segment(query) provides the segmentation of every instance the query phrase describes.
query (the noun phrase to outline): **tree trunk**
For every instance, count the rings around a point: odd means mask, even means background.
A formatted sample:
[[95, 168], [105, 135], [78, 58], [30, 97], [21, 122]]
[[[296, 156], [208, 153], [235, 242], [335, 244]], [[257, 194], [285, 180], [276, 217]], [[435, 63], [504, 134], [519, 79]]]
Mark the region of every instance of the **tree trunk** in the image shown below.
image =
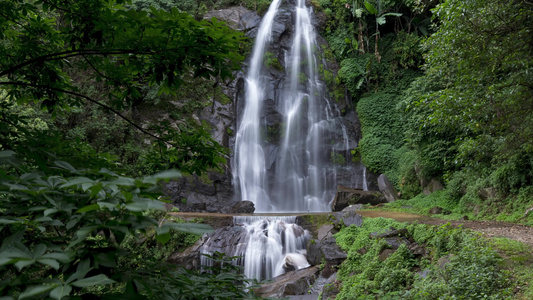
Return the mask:
[[359, 46], [360, 54], [364, 54], [365, 52], [364, 42], [363, 37], [363, 30], [361, 18], [359, 18], [358, 31], [358, 42]]

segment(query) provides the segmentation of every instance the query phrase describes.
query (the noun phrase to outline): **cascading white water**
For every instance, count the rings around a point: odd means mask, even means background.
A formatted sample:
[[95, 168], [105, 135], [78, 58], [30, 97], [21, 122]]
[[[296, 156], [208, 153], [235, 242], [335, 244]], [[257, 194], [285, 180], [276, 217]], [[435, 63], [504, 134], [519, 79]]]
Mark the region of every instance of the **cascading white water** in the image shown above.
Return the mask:
[[248, 240], [246, 249], [243, 254], [244, 260], [244, 273], [248, 278], [252, 278], [260, 280], [273, 278], [285, 273], [285, 269], [292, 267], [298, 269], [310, 266], [305, 257], [306, 245], [309, 234], [299, 226], [295, 224], [295, 217], [234, 217], [234, 222], [243, 224], [244, 227], [248, 234]]
[[[244, 274], [247, 278], [251, 278], [259, 280], [269, 279], [284, 274], [286, 270], [295, 270], [308, 267], [309, 265], [306, 258], [306, 243], [310, 237], [308, 232], [301, 227], [295, 224], [295, 216], [271, 216], [269, 217], [258, 216], [234, 217], [233, 221], [235, 226], [239, 226], [244, 229], [233, 233], [244, 237], [238, 245], [234, 245], [229, 253], [225, 254], [229, 256], [243, 257], [234, 263], [244, 265]], [[201, 250], [202, 255], [201, 260], [201, 266], [212, 266], [213, 261], [206, 255], [213, 255], [214, 251], [212, 244], [207, 241]], [[219, 239], [222, 237], [218, 236], [214, 239]]]
[[263, 58], [266, 45], [270, 38], [273, 21], [280, 4], [281, 0], [274, 0], [270, 6], [261, 23], [257, 35], [251, 60], [251, 64], [246, 81], [245, 93], [246, 101], [241, 121], [236, 135], [235, 148], [234, 174], [238, 177], [241, 193], [242, 200], [248, 200], [253, 201], [258, 211], [268, 211], [270, 208], [270, 201], [266, 189], [265, 173], [266, 174], [264, 153], [260, 136], [260, 126], [259, 121], [264, 91], [263, 81], [261, 79], [261, 71], [263, 67]]
[[[235, 139], [235, 152], [233, 164], [234, 181], [239, 184], [241, 200], [249, 200], [255, 203], [256, 212], [275, 212], [330, 211], [329, 202], [333, 199], [336, 187], [336, 166], [330, 160], [339, 151], [347, 152], [349, 145], [346, 130], [339, 120], [340, 111], [328, 100], [324, 83], [320, 80], [315, 53], [319, 53], [314, 27], [312, 23], [312, 9], [305, 7], [305, 0], [298, 0], [295, 8], [291, 47], [285, 54], [286, 77], [275, 94], [277, 110], [284, 118], [280, 127], [284, 129], [277, 150], [269, 154], [267, 167], [262, 133], [268, 131], [262, 121], [263, 100], [267, 95], [264, 57], [271, 37], [273, 24], [282, 0], [273, 0], [259, 27], [245, 83], [245, 103]], [[231, 253], [226, 254], [243, 257], [244, 272], [247, 277], [262, 280], [281, 275], [288, 269], [297, 269], [309, 266], [305, 256], [305, 250], [308, 234], [294, 222], [294, 217], [258, 217], [252, 218], [234, 217], [234, 223], [242, 225], [246, 232], [246, 246], [240, 245]], [[204, 252], [210, 253], [209, 247], [205, 247]]]
[[[265, 87], [263, 59], [267, 48], [275, 17], [280, 5], [280, 0], [276, 0], [272, 3], [259, 28], [248, 73], [246, 78], [244, 111], [241, 118], [235, 141], [235, 154], [233, 164], [235, 182], [239, 183], [241, 200], [249, 200], [255, 203], [256, 212], [304, 212], [330, 211], [329, 203], [333, 199], [336, 187], [335, 166], [329, 160], [339, 150], [348, 151], [348, 139], [345, 128], [335, 118], [340, 114], [330, 103], [326, 95], [326, 89], [317, 71], [317, 59], [315, 55], [319, 48], [316, 42], [316, 35], [312, 21], [312, 9], [305, 7], [305, 0], [298, 0], [295, 9], [292, 45], [285, 58], [285, 69], [288, 73], [276, 99], [278, 112], [283, 115], [281, 142], [275, 155], [273, 166], [267, 171], [264, 144], [260, 135], [266, 131], [265, 125], [261, 123], [262, 102], [265, 96]], [[341, 127], [342, 137], [335, 141], [331, 135]]]
[[286, 59], [286, 69], [289, 70], [288, 83], [289, 88], [284, 91], [282, 109], [285, 116], [286, 128], [276, 163], [276, 180], [274, 184], [276, 193], [272, 203], [277, 211], [329, 211], [328, 204], [331, 199], [328, 194], [327, 170], [324, 164], [324, 135], [331, 123], [331, 107], [322, 103], [327, 101], [324, 92], [324, 86], [318, 75], [316, 58], [313, 52], [317, 49], [314, 27], [311, 22], [311, 10], [305, 6], [305, 0], [298, 0], [295, 16], [295, 29], [292, 48]]

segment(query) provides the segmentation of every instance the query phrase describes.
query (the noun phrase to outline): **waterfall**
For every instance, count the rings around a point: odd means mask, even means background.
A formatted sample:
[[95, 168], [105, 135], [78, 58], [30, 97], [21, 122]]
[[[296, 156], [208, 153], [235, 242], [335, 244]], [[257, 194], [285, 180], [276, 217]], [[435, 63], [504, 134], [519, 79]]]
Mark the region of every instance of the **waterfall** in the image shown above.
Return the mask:
[[[293, 16], [293, 30], [287, 34], [292, 37], [290, 47], [285, 48], [284, 68], [286, 73], [274, 92], [268, 89], [268, 68], [263, 65], [266, 50], [271, 47], [270, 42], [276, 17], [280, 10], [280, 0], [273, 0], [259, 27], [245, 82], [245, 104], [236, 135], [233, 168], [234, 183], [238, 184], [241, 200], [253, 201], [257, 212], [322, 212], [330, 210], [329, 204], [333, 199], [336, 188], [336, 168], [335, 158], [349, 152], [348, 136], [343, 124], [339, 121], [340, 111], [328, 98], [325, 84], [321, 80], [318, 70], [321, 54], [312, 20], [312, 9], [307, 7], [304, 0], [297, 0]], [[283, 274], [288, 270], [299, 269], [309, 266], [305, 254], [308, 233], [296, 224], [294, 217], [234, 217], [234, 222], [243, 228], [245, 238], [239, 238], [239, 244], [228, 255], [243, 257], [244, 272], [247, 277], [260, 280], [267, 279]], [[268, 95], [274, 95], [276, 113], [282, 116], [279, 144], [267, 143], [262, 136], [267, 132], [263, 112], [263, 101]], [[207, 246], [202, 251], [209, 254], [214, 250]]]
[[[243, 229], [240, 234], [244, 236], [245, 242], [234, 247], [225, 255], [243, 257], [235, 263], [244, 265], [244, 274], [247, 278], [251, 278], [261, 280], [269, 279], [283, 274], [289, 270], [295, 270], [309, 267], [306, 257], [306, 243], [310, 237], [308, 232], [301, 227], [295, 224], [295, 216], [272, 216], [268, 217], [260, 216], [251, 216], [247, 217], [233, 217], [234, 226], [242, 227]], [[212, 255], [215, 250], [211, 243], [206, 242], [201, 250], [201, 254]], [[204, 266], [212, 266], [212, 261], [207, 256], [203, 255], [200, 263]]]
[[264, 91], [263, 83], [261, 79], [262, 63], [266, 45], [270, 38], [271, 31], [273, 22], [280, 4], [281, 0], [274, 0], [271, 4], [260, 25], [256, 39], [246, 82], [245, 92], [246, 102], [241, 122], [236, 135], [235, 150], [234, 175], [237, 176], [241, 191], [241, 199], [253, 201], [258, 211], [268, 211], [270, 208], [270, 201], [266, 191], [265, 178], [266, 173], [264, 152], [262, 146], [262, 142], [260, 138], [260, 126], [259, 121]]
[[[285, 54], [285, 64], [286, 76], [276, 93], [276, 100], [277, 111], [284, 117], [280, 127], [282, 131], [279, 145], [269, 146], [277, 150], [265, 153], [265, 143], [260, 135], [267, 131], [261, 119], [262, 106], [265, 95], [265, 67], [263, 63], [265, 52], [268, 47], [274, 21], [280, 5], [280, 0], [274, 0], [270, 6], [259, 27], [245, 83], [245, 100], [244, 109], [236, 135], [233, 166], [234, 180], [239, 186], [241, 200], [249, 200], [255, 203], [256, 212], [313, 212], [330, 211], [329, 203], [333, 199], [336, 187], [336, 166], [331, 161], [337, 156], [343, 156], [335, 151], [348, 151], [348, 138], [345, 128], [338, 120], [339, 113], [335, 106], [331, 104], [327, 96], [325, 84], [321, 81], [317, 66], [321, 58], [312, 19], [312, 9], [305, 6], [305, 0], [298, 0], [295, 8], [291, 47]], [[266, 159], [274, 160], [267, 169]]]

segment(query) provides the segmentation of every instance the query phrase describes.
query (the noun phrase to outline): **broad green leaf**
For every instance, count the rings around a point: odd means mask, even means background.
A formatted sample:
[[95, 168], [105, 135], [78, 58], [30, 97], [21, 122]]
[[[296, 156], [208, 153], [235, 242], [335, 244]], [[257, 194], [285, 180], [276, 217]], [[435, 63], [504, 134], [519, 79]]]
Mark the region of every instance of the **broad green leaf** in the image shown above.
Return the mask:
[[46, 209], [44, 212], [44, 216], [48, 216], [49, 215], [57, 212], [58, 210], [55, 208], [49, 208], [51, 209]]
[[55, 269], [56, 270], [58, 270], [60, 266], [58, 262], [56, 260], [44, 258], [40, 258], [36, 261], [42, 264], [47, 265]]
[[19, 261], [15, 263], [15, 265], [19, 270], [19, 271], [28, 266], [29, 266], [36, 262], [35, 261], [34, 259], [27, 259], [23, 260], [19, 260]]
[[33, 254], [32, 252], [33, 258], [36, 258], [41, 256], [45, 253], [47, 248], [46, 245], [42, 244], [38, 244], [34, 249]]
[[67, 170], [73, 173], [76, 173], [77, 171], [73, 166], [68, 163], [64, 161], [55, 161], [54, 164], [60, 168]]
[[157, 234], [156, 237], [157, 241], [164, 245], [165, 244], [171, 239], [171, 234], [169, 232], [165, 232], [167, 233]]
[[54, 288], [54, 286], [50, 285], [40, 285], [36, 286], [32, 286], [28, 287], [25, 291], [21, 293], [18, 299], [20, 300], [33, 297], [46, 292]]
[[0, 224], [10, 224], [19, 223], [23, 222], [23, 220], [18, 218], [6, 219], [8, 218], [0, 218]]
[[184, 232], [197, 235], [202, 235], [205, 233], [209, 233], [213, 232], [213, 228], [210, 226], [206, 224], [194, 223], [177, 223], [167, 222], [169, 223], [165, 223], [159, 228], [163, 232], [164, 232], [169, 230], [165, 228], [173, 229]]
[[70, 186], [87, 183], [93, 183], [95, 182], [91, 179], [86, 177], [77, 177], [73, 179], [72, 179], [61, 185], [60, 184], [60, 188], [70, 187]]
[[87, 206], [86, 206], [76, 211], [78, 213], [88, 212], [91, 211], [100, 209], [100, 205], [98, 204], [92, 204]]
[[370, 3], [368, 1], [364, 1], [366, 2], [364, 3], [366, 8], [369, 12], [371, 14], [376, 15], [378, 13], [376, 8]]
[[62, 262], [66, 262], [70, 261], [70, 259], [68, 255], [64, 253], [56, 252], [52, 252], [54, 253], [47, 253], [41, 256], [41, 258], [45, 258], [58, 260]]
[[6, 158], [10, 158], [14, 156], [15, 156], [16, 153], [14, 151], [10, 150], [4, 150], [0, 151], [0, 159]]
[[61, 299], [66, 296], [69, 296], [72, 290], [72, 287], [69, 285], [63, 285], [57, 287], [51, 291], [49, 296], [54, 299], [60, 300]]
[[107, 277], [107, 276], [103, 274], [99, 274], [99, 275], [94, 276], [78, 280], [74, 282], [72, 282], [72, 285], [78, 287], [88, 287], [96, 285], [102, 285], [115, 283], [116, 282], [112, 280]]
[[11, 264], [16, 261], [16, 259], [8, 257], [1, 257], [2, 255], [0, 252], [0, 266], [7, 265], [7, 264]]
[[86, 274], [92, 269], [90, 266], [90, 261], [89, 259], [85, 259], [79, 263], [77, 267], [76, 272], [71, 275], [65, 282], [67, 284], [72, 282], [75, 280], [85, 277]]
[[34, 220], [36, 222], [40, 222], [40, 223], [44, 222], [48, 222], [53, 221], [53, 219], [49, 217], [40, 217]]

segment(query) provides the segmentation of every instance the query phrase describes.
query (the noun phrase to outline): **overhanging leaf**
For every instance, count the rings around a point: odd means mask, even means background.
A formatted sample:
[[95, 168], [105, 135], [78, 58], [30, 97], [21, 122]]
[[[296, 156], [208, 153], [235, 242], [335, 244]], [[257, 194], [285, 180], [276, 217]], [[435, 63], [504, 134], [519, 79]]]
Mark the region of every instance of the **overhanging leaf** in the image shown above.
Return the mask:
[[37, 286], [32, 286], [28, 287], [25, 291], [21, 293], [18, 299], [20, 300], [33, 297], [43, 293], [50, 290], [54, 288], [54, 286], [50, 285], [39, 285]]
[[176, 223], [168, 222], [170, 223], [165, 223], [159, 228], [163, 230], [166, 228], [173, 229], [187, 233], [198, 235], [202, 235], [205, 233], [209, 233], [213, 232], [213, 228], [210, 226], [206, 224], [194, 223]]
[[69, 295], [72, 290], [72, 287], [69, 285], [63, 285], [57, 287], [51, 291], [49, 296], [54, 299], [60, 300], [62, 298]]
[[80, 287], [88, 287], [96, 285], [103, 285], [115, 283], [116, 282], [112, 280], [107, 277], [107, 276], [103, 274], [99, 274], [99, 275], [94, 276], [78, 280], [72, 283], [73, 286]]

